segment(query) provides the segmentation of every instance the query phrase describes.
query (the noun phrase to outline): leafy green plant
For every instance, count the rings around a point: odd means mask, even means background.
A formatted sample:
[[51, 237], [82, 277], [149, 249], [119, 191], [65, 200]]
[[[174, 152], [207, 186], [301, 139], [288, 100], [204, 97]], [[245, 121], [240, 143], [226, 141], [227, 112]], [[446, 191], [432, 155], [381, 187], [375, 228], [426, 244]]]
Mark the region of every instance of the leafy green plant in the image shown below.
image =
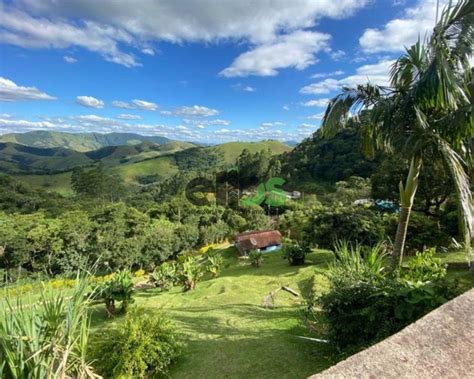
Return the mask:
[[179, 275], [180, 281], [183, 286], [183, 291], [189, 291], [195, 289], [197, 283], [201, 278], [203, 274], [201, 265], [198, 257], [187, 255], [181, 257], [179, 267]]
[[336, 247], [336, 259], [329, 269], [330, 290], [315, 300], [322, 309], [326, 320], [328, 337], [338, 349], [345, 353], [352, 353], [391, 335], [456, 295], [456, 287], [445, 279], [445, 272], [435, 263], [426, 269], [425, 264], [434, 258], [429, 255], [424, 257], [420, 256], [410, 261], [408, 269], [401, 268], [394, 272], [385, 268], [389, 263], [380, 244], [364, 252], [362, 248], [342, 242]]
[[408, 260], [406, 267], [400, 268], [400, 275], [407, 280], [418, 282], [423, 282], [436, 280], [440, 280], [446, 277], [447, 272], [446, 269], [447, 265], [442, 263], [440, 258], [435, 258], [434, 256], [437, 251], [433, 248], [421, 252], [417, 252], [415, 256]]
[[126, 313], [129, 304], [133, 302], [132, 293], [133, 295], [133, 285], [132, 274], [127, 270], [122, 270], [115, 273], [112, 278], [98, 286], [97, 291], [100, 297], [104, 300], [108, 317], [112, 317], [115, 313], [116, 308], [115, 304], [116, 300], [121, 302], [121, 310]]
[[334, 248], [335, 260], [329, 267], [329, 271], [328, 275], [334, 278], [341, 277], [355, 277], [367, 279], [374, 277], [383, 277], [386, 273], [385, 267], [387, 262], [388, 253], [386, 251], [384, 243], [379, 243], [371, 247], [364, 247], [358, 244], [352, 244], [345, 240], [335, 242]]
[[223, 262], [223, 258], [221, 254], [216, 252], [209, 252], [207, 258], [207, 271], [211, 273], [213, 277], [217, 277], [219, 274], [221, 270]]
[[[182, 344], [179, 340], [175, 327], [168, 319], [160, 315], [146, 313], [139, 309], [131, 310], [121, 325], [108, 330], [101, 335], [96, 337], [98, 342], [94, 345], [93, 357], [96, 357], [98, 372], [105, 377], [116, 378], [148, 378], [160, 376], [165, 376], [169, 367], [177, 358], [180, 354]], [[104, 352], [108, 352], [107, 357], [103, 358]]]
[[174, 262], [164, 262], [152, 273], [151, 277], [151, 281], [158, 287], [163, 291], [167, 291], [171, 289], [176, 279], [177, 272], [176, 266]]
[[283, 244], [283, 258], [288, 260], [291, 265], [300, 265], [304, 264], [306, 256], [311, 250], [309, 245], [295, 241], [289, 241]]
[[15, 378], [59, 378], [71, 377], [84, 378], [98, 378], [86, 358], [88, 342], [88, 335], [89, 317], [87, 311], [87, 304], [89, 299], [86, 295], [88, 284], [87, 278], [78, 278], [73, 289], [72, 296], [68, 297], [63, 293], [57, 291], [51, 292], [43, 288], [41, 295], [41, 300], [32, 305], [23, 303], [19, 298], [14, 299], [7, 295], [0, 308], [0, 377]]
[[261, 251], [257, 250], [251, 250], [248, 256], [252, 265], [253, 266], [258, 268], [259, 267], [260, 267], [263, 261], [263, 254]]

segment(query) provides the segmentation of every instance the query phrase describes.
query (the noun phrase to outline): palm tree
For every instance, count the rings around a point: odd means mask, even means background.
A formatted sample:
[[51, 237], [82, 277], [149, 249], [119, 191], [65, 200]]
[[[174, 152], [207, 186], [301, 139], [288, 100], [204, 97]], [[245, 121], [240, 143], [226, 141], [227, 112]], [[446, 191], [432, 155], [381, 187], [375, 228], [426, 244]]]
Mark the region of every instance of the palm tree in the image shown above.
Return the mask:
[[374, 147], [390, 152], [397, 152], [408, 158], [410, 165], [405, 183], [400, 182], [400, 217], [394, 244], [394, 262], [401, 262], [409, 219], [424, 157], [433, 156], [444, 161], [447, 166], [455, 184], [459, 204], [462, 214], [464, 236], [468, 253], [473, 229], [473, 208], [467, 168], [472, 164], [472, 142], [474, 127], [472, 97], [472, 72], [469, 60], [473, 52], [474, 16], [474, 0], [461, 0], [456, 5], [445, 8], [430, 37], [423, 44], [419, 41], [408, 49], [392, 66], [390, 74], [390, 88], [369, 84], [346, 88], [329, 103], [322, 122], [322, 135], [333, 135], [345, 126], [349, 117], [357, 121], [364, 139], [364, 151], [369, 155], [373, 154]]

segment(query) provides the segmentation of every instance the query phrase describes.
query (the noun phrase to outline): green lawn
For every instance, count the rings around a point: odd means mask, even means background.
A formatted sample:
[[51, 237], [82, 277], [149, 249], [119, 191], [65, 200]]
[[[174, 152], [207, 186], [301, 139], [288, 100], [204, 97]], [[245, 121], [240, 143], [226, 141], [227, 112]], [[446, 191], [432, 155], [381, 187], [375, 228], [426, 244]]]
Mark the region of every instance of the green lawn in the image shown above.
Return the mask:
[[[195, 291], [184, 293], [178, 287], [167, 293], [162, 293], [157, 289], [144, 290], [136, 295], [136, 304], [153, 312], [160, 310], [174, 321], [182, 332], [186, 346], [180, 359], [174, 366], [170, 374], [172, 378], [302, 378], [331, 366], [331, 354], [327, 345], [298, 338], [308, 333], [301, 323], [301, 300], [281, 290], [277, 295], [274, 309], [266, 309], [262, 307], [263, 298], [271, 291], [282, 285], [287, 285], [301, 293], [308, 290], [309, 280], [313, 275], [317, 274], [317, 282], [323, 289], [327, 284], [323, 275], [330, 253], [319, 251], [308, 256], [308, 264], [301, 267], [291, 267], [281, 257], [281, 252], [268, 253], [261, 268], [255, 268], [246, 263], [238, 263], [233, 247], [224, 251], [226, 267], [218, 279], [204, 278]], [[110, 325], [115, 322], [106, 321], [103, 307], [98, 307], [94, 313], [94, 328], [102, 328], [105, 321]]]
[[[281, 252], [266, 253], [262, 268], [254, 268], [246, 262], [239, 262], [233, 247], [221, 249], [225, 258], [224, 269], [216, 280], [206, 275], [194, 291], [185, 293], [178, 286], [169, 292], [162, 293], [158, 288], [138, 291], [135, 296], [137, 306], [153, 314], [163, 313], [175, 322], [185, 344], [182, 355], [172, 367], [170, 374], [171, 378], [303, 378], [323, 370], [336, 362], [333, 352], [327, 344], [301, 339], [296, 336], [309, 336], [301, 320], [301, 299], [282, 291], [277, 294], [274, 310], [262, 308], [263, 297], [284, 284], [304, 295], [310, 288], [310, 279], [315, 275], [315, 290], [324, 291], [328, 285], [324, 275], [328, 262], [333, 258], [330, 252], [319, 250], [308, 255], [306, 266], [293, 267], [281, 258]], [[458, 279], [463, 291], [474, 287], [474, 275], [470, 274], [465, 261], [465, 252], [457, 252], [438, 254], [448, 266], [448, 277]], [[99, 337], [101, 332], [122, 322], [122, 316], [112, 320], [106, 319], [104, 305], [97, 305], [92, 308], [92, 322], [91, 341]], [[23, 296], [25, 304], [38, 300], [37, 290]]]

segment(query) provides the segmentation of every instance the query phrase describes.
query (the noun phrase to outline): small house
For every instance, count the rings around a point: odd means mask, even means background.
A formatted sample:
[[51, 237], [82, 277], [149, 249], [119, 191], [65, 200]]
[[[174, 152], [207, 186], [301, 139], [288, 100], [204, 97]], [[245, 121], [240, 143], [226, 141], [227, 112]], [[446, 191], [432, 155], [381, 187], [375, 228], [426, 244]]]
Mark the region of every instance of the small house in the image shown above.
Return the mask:
[[258, 250], [263, 252], [267, 252], [279, 249], [281, 246], [281, 233], [276, 230], [268, 230], [264, 231], [251, 231], [238, 234], [235, 238], [235, 245], [241, 256], [246, 256], [252, 250]]

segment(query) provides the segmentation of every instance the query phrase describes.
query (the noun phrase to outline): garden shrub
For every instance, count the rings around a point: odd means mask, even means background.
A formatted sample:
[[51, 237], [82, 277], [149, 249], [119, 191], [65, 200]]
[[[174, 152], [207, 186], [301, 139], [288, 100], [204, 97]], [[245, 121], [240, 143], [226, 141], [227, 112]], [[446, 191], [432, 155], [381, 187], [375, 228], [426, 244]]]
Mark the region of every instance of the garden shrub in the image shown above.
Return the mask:
[[151, 278], [151, 282], [152, 282], [163, 291], [167, 291], [171, 289], [176, 279], [176, 266], [174, 262], [164, 262], [152, 273]]
[[223, 262], [223, 258], [221, 254], [215, 251], [211, 250], [207, 255], [207, 270], [213, 277], [217, 277], [219, 274], [221, 270]]
[[[99, 373], [105, 377], [112, 378], [148, 378], [166, 375], [170, 365], [175, 361], [180, 354], [182, 345], [174, 326], [168, 319], [160, 315], [145, 313], [138, 309], [130, 311], [123, 323], [96, 336], [97, 342], [94, 346], [95, 365]], [[104, 357], [104, 352], [108, 353]]]
[[[367, 254], [363, 253], [362, 249], [348, 248], [352, 256], [348, 259], [337, 259], [329, 269], [330, 290], [318, 298], [317, 302], [323, 311], [326, 323], [328, 337], [337, 348], [344, 353], [353, 353], [391, 335], [424, 315], [456, 295], [456, 287], [445, 279], [446, 272], [429, 253], [425, 256], [420, 256], [410, 262], [407, 268], [401, 268], [393, 273], [380, 267], [379, 263], [374, 264], [374, 258]], [[428, 261], [429, 267], [424, 267]]]
[[263, 254], [261, 251], [257, 250], [251, 250], [248, 255], [252, 266], [257, 267], [257, 268], [260, 267], [263, 261]]
[[283, 258], [288, 260], [291, 265], [300, 265], [304, 264], [306, 256], [311, 250], [308, 244], [290, 240], [283, 243]]
[[179, 258], [178, 275], [184, 291], [195, 290], [197, 283], [201, 278], [203, 274], [201, 265], [198, 258], [194, 256], [190, 255], [184, 255]]
[[117, 272], [108, 280], [98, 285], [96, 292], [104, 301], [105, 303], [107, 314], [111, 318], [114, 314], [116, 309], [115, 304], [116, 300], [121, 302], [121, 310], [126, 313], [129, 304], [133, 302], [132, 293], [133, 295], [133, 286], [132, 275], [128, 270], [123, 270]]

